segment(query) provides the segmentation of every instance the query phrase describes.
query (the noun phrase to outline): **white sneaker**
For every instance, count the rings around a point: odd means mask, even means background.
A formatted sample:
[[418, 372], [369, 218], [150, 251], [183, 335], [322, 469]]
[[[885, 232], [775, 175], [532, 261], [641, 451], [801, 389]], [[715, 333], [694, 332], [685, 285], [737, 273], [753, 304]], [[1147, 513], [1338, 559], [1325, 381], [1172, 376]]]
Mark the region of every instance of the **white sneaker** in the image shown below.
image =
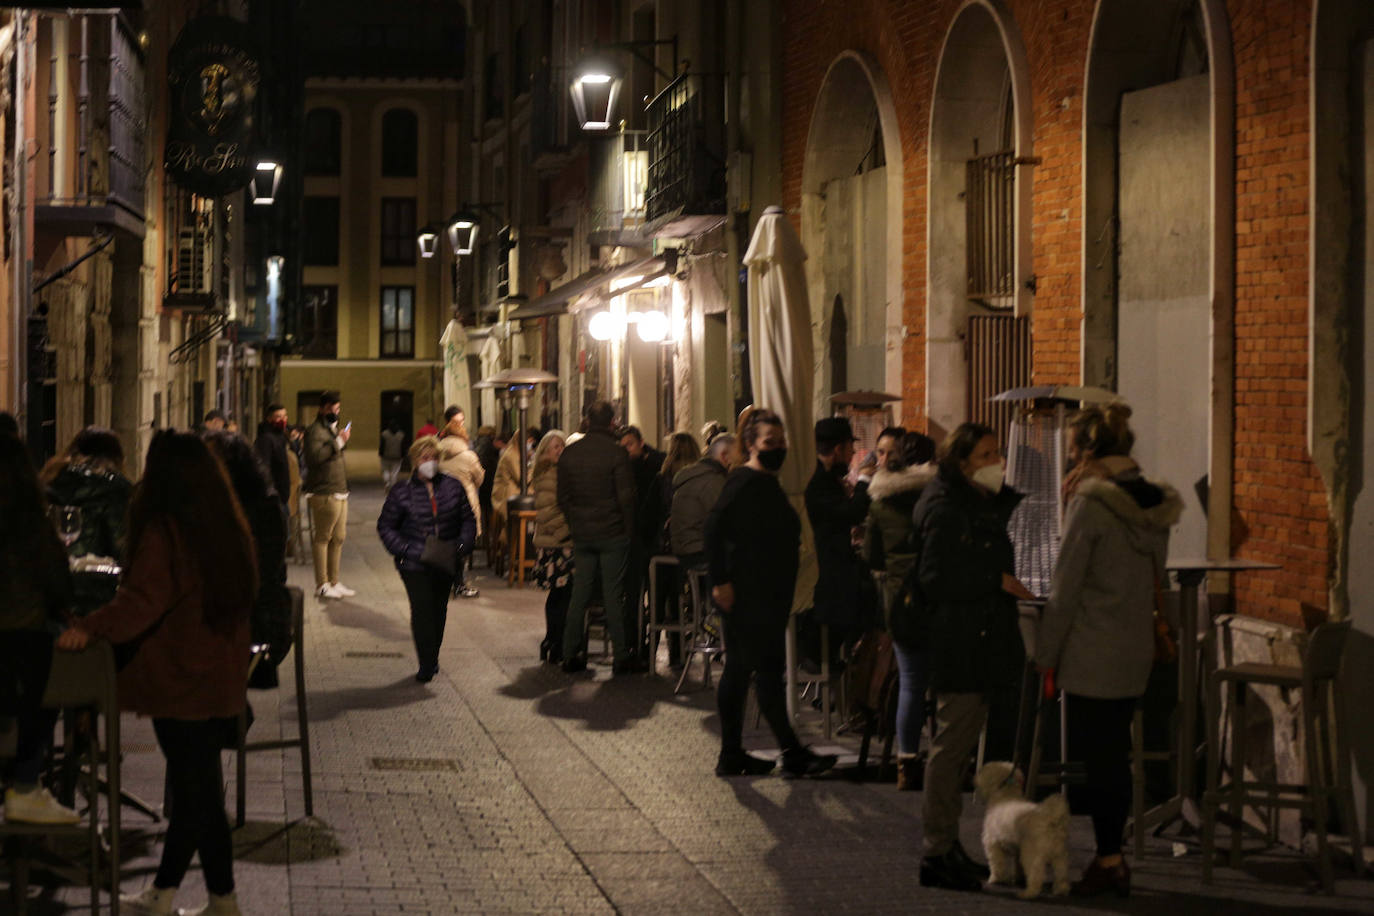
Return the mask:
[[171, 916], [175, 911], [172, 906], [174, 896], [179, 888], [159, 888], [151, 884], [138, 894], [132, 895], [120, 895], [120, 905], [123, 911], [140, 916]]
[[38, 787], [28, 792], [19, 792], [12, 788], [5, 791], [5, 818], [9, 822], [50, 825], [73, 825], [81, 822], [81, 816], [74, 810], [59, 803], [46, 788]]
[[343, 585], [338, 582], [334, 582], [331, 586], [335, 593], [335, 597], [344, 598], [349, 598], [357, 595], [356, 591]]
[[337, 599], [342, 597], [331, 584], [326, 583], [317, 589], [316, 594], [320, 599]]
[[243, 916], [237, 904], [236, 895], [233, 891], [226, 895], [220, 895], [210, 894], [207, 904], [203, 907], [192, 910], [182, 910], [179, 912], [185, 916]]

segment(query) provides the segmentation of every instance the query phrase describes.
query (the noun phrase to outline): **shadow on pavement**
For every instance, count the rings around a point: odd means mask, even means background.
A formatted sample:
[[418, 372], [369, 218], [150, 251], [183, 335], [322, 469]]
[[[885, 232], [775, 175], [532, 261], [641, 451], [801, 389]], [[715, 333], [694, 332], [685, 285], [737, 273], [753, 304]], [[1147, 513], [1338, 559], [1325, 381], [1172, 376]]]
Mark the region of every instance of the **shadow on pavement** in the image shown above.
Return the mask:
[[337, 840], [333, 829], [317, 818], [307, 818], [284, 823], [251, 820], [233, 832], [234, 859], [238, 861], [272, 865], [296, 864], [338, 857], [344, 850]]
[[574, 681], [563, 690], [541, 696], [536, 706], [536, 714], [558, 718], [582, 720], [592, 731], [613, 731], [625, 729], [634, 721], [648, 717], [657, 702], [672, 700], [671, 685], [639, 675], [593, 681], [584, 678]]
[[568, 687], [570, 681], [556, 666], [544, 663], [523, 667], [513, 680], [499, 688], [499, 694], [516, 699], [536, 699]]
[[330, 623], [342, 627], [367, 630], [381, 638], [409, 642], [412, 636], [407, 625], [394, 616], [383, 614], [365, 605], [353, 603], [346, 600], [323, 604], [323, 613]]
[[312, 692], [308, 695], [311, 721], [331, 720], [351, 710], [381, 710], [397, 708], [429, 701], [435, 697], [426, 686], [416, 682], [413, 675], [407, 675], [393, 682], [365, 687], [354, 687], [328, 692]]

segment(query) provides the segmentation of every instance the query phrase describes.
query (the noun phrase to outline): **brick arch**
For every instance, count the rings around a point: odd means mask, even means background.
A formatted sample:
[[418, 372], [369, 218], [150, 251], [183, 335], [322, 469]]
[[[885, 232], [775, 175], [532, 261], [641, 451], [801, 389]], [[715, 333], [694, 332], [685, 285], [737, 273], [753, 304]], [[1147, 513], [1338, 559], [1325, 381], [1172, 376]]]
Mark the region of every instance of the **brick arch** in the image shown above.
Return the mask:
[[[1082, 187], [1082, 286], [1083, 320], [1081, 378], [1086, 384], [1118, 386], [1118, 253], [1121, 249], [1118, 198], [1121, 183], [1117, 163], [1122, 93], [1169, 83], [1175, 78], [1175, 60], [1171, 58], [1176, 19], [1194, 0], [1171, 0], [1166, 4], [1143, 5], [1130, 0], [1097, 0], [1089, 41], [1084, 81]], [[1205, 378], [1209, 379], [1206, 456], [1177, 460], [1191, 468], [1193, 459], [1204, 465], [1208, 480], [1207, 503], [1188, 511], [1205, 513], [1205, 532], [1190, 529], [1192, 536], [1205, 540], [1207, 556], [1224, 557], [1231, 554], [1235, 396], [1235, 74], [1229, 18], [1223, 0], [1197, 0], [1206, 46], [1208, 84], [1208, 168], [1206, 297], [1210, 300], [1210, 323]], [[1174, 402], [1157, 394], [1136, 416], [1149, 435], [1152, 422], [1169, 431], [1177, 430], [1157, 414]], [[1193, 480], [1179, 480], [1180, 490], [1192, 490]], [[1162, 360], [1155, 368], [1164, 374], [1169, 368]]]
[[[823, 289], [813, 278], [819, 275], [824, 220], [819, 218], [818, 208], [806, 202], [820, 200], [827, 181], [848, 176], [867, 151], [872, 134], [855, 130], [855, 124], [873, 116], [882, 137], [886, 174], [886, 219], [881, 234], [885, 242], [884, 267], [884, 388], [900, 390], [902, 379], [902, 356], [898, 338], [903, 317], [902, 224], [904, 201], [904, 162], [894, 96], [885, 72], [869, 54], [851, 49], [841, 52], [829, 65], [813, 108], [803, 159], [801, 233], [802, 240], [809, 253], [808, 270], [812, 296], [813, 325], [823, 339], [827, 323]], [[825, 385], [816, 387], [816, 416], [830, 414]], [[826, 347], [817, 345], [818, 377], [823, 377]], [[873, 307], [863, 302], [849, 303], [851, 309]]]
[[[1015, 153], [1013, 282], [1015, 311], [1022, 315], [1029, 309], [1033, 282], [1031, 231], [1034, 125], [1031, 107], [1031, 81], [1026, 52], [1017, 23], [1003, 0], [965, 0], [949, 21], [940, 46], [931, 102], [927, 161], [929, 198], [926, 231], [927, 276], [925, 330], [927, 376], [925, 411], [932, 433], [944, 433], [966, 419], [966, 365], [964, 332], [970, 308], [967, 296], [964, 165], [977, 143], [982, 153], [991, 153], [1006, 140]], [[1004, 99], [1011, 95], [1010, 137], [1000, 138]]]

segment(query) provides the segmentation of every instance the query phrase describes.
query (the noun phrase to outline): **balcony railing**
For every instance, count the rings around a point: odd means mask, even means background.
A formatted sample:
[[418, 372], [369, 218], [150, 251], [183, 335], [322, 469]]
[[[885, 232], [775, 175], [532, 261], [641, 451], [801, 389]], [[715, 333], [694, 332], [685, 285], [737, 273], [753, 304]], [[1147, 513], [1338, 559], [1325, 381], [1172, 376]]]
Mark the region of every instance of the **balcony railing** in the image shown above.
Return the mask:
[[[140, 237], [144, 231], [147, 124], [143, 115], [146, 106], [145, 65], [137, 39], [121, 15], [92, 13], [49, 19], [50, 64], [47, 68], [47, 171], [45, 193], [38, 202], [40, 219], [71, 223], [74, 231], [87, 231], [95, 225], [113, 225]], [[74, 124], [74, 138], [59, 133], [59, 123]]]
[[644, 240], [641, 233], [646, 217], [646, 198], [649, 156], [645, 131], [628, 131], [593, 141], [590, 152], [590, 216], [589, 230], [594, 244], [635, 244]]
[[168, 286], [164, 299], [164, 307], [188, 310], [204, 310], [214, 308], [218, 301], [216, 286], [217, 216], [214, 200], [190, 193], [169, 183], [167, 212], [168, 226], [167, 272]]
[[1014, 303], [1014, 202], [1015, 152], [1003, 151], [971, 158], [967, 162], [966, 226], [967, 237], [968, 298], [993, 308], [1010, 308]]
[[647, 222], [654, 235], [697, 235], [719, 225], [726, 215], [726, 175], [723, 140], [722, 88], [719, 79], [691, 73], [678, 76], [650, 102], [646, 110], [648, 126], [648, 169], [645, 206]]

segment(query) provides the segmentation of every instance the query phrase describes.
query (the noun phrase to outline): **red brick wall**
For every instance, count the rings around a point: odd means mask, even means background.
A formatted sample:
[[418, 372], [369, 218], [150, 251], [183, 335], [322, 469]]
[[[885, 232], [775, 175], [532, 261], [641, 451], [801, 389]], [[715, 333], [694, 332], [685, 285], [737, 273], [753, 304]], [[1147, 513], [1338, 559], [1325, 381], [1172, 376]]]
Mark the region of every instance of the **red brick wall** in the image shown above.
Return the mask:
[[[1282, 563], [1281, 573], [1240, 576], [1237, 592], [1243, 611], [1296, 623], [1301, 602], [1325, 607], [1330, 561], [1329, 516], [1321, 482], [1306, 452], [1308, 173], [1308, 53], [1311, 12], [1309, 0], [1228, 0], [1236, 67], [1236, 368], [1234, 549], [1237, 554]], [[855, 0], [845, 3], [793, 0], [784, 3], [783, 114], [783, 189], [786, 208], [799, 220], [805, 147], [813, 109], [829, 64], [845, 49], [866, 52], [882, 67], [893, 89], [904, 159], [903, 260], [904, 312], [903, 393], [908, 410], [920, 410], [925, 401], [925, 335], [927, 131], [939, 51], [961, 0], [915, 3], [898, 0]], [[1038, 286], [1033, 309], [1034, 375], [1037, 383], [1077, 382], [1080, 371], [1082, 252], [1082, 149], [1083, 85], [1095, 0], [1008, 0], [1025, 45], [1030, 73], [1035, 157], [1032, 229], [1033, 268]]]

